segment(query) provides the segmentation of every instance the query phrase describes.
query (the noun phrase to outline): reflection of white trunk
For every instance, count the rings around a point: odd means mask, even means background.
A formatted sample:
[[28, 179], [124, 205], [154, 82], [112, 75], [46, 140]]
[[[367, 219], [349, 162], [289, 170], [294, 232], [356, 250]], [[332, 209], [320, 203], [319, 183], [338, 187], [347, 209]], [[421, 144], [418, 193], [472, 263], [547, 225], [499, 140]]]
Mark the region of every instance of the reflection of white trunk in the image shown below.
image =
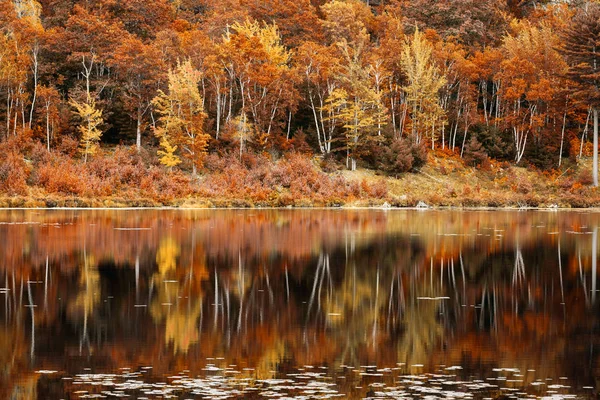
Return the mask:
[[[89, 344], [88, 326], [87, 321], [88, 323], [88, 302], [84, 300], [84, 321], [82, 335], [80, 342], [79, 350], [80, 356], [82, 353], [83, 344], [87, 342]], [[88, 291], [90, 290], [90, 286], [88, 270], [88, 261], [86, 248], [84, 246], [84, 269], [83, 273], [85, 274], [85, 290]]]
[[485, 300], [487, 296], [487, 285], [485, 285], [482, 293], [481, 302], [481, 309], [479, 319], [479, 328], [482, 329], [484, 328], [484, 320], [485, 304]]
[[139, 270], [140, 266], [139, 255], [136, 256], [135, 265], [135, 279], [136, 295], [136, 299], [137, 299], [139, 292]]
[[466, 278], [465, 273], [464, 264], [462, 256], [462, 251], [460, 251], [459, 254], [459, 258], [460, 262], [462, 279], [463, 283], [463, 304], [466, 304]]
[[265, 266], [263, 264], [263, 272], [265, 275], [265, 279], [269, 295], [269, 298], [271, 306], [273, 306], [274, 302], [274, 295], [270, 284], [269, 275], [267, 270]]
[[596, 290], [597, 284], [596, 286], [597, 274], [597, 243], [598, 227], [595, 227], [593, 231], [592, 241], [592, 283], [591, 287], [592, 295], [592, 303], [595, 303], [596, 294]]
[[47, 309], [47, 301], [48, 289], [49, 269], [49, 259], [47, 255], [46, 260], [45, 272], [44, 287], [44, 310], [46, 313]]
[[241, 328], [242, 316], [243, 307], [244, 293], [244, 271], [243, 264], [241, 256], [241, 252], [239, 252], [238, 257], [238, 289], [240, 300], [240, 306], [239, 310], [237, 327], [237, 331], [240, 332]]
[[373, 312], [375, 317], [374, 318], [372, 332], [372, 338], [373, 348], [377, 347], [376, 346], [377, 331], [379, 311], [378, 299], [379, 297], [379, 283], [380, 279], [379, 270], [379, 265], [377, 269], [376, 280], [375, 297], [375, 301], [373, 304], [373, 308], [374, 308]]
[[558, 256], [559, 276], [561, 292], [561, 301], [564, 306], [565, 301], [564, 296], [564, 288], [562, 271], [561, 250], [560, 242], [560, 238], [559, 237], [558, 244]]
[[286, 297], [289, 304], [289, 292], [290, 292], [289, 288], [289, 284], [288, 269], [286, 264], [285, 270], [286, 292]]
[[35, 318], [34, 307], [31, 290], [31, 282], [27, 281], [28, 292], [28, 296], [29, 306], [31, 313], [31, 339], [30, 356], [33, 360], [34, 355], [35, 345]]
[[512, 282], [513, 286], [524, 283], [525, 279], [525, 272], [524, 263], [523, 259], [522, 252], [519, 246], [517, 246], [515, 257], [514, 267], [513, 272], [513, 278]]
[[318, 264], [315, 273], [311, 295], [309, 301], [307, 313], [307, 319], [310, 314], [311, 309], [317, 292], [317, 287], [321, 285], [319, 285], [321, 274], [321, 270], [324, 266], [324, 258], [322, 253], [319, 258]]
[[593, 151], [593, 185], [598, 188], [598, 109], [593, 107], [593, 146], [594, 144]]
[[218, 318], [219, 302], [218, 281], [218, 279], [216, 271], [215, 272], [215, 286], [214, 305], [215, 309], [214, 316], [214, 328], [216, 331]]
[[587, 279], [586, 274], [583, 273], [582, 261], [581, 256], [581, 249], [578, 249], [578, 263], [580, 280], [582, 285], [585, 301], [587, 306], [589, 306], [590, 302], [589, 295], [587, 288]]

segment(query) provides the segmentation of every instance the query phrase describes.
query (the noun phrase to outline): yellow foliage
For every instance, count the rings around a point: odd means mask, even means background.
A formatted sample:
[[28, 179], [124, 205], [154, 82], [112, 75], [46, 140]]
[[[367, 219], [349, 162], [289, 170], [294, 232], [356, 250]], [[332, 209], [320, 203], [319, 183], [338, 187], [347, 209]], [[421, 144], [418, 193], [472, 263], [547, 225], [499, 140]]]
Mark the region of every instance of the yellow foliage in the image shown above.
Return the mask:
[[32, 0], [20, 0], [14, 2], [15, 10], [18, 18], [25, 18], [29, 19], [32, 23], [36, 24], [40, 24], [40, 18], [42, 10], [42, 6], [38, 1]]
[[162, 164], [167, 167], [171, 168], [181, 163], [181, 159], [175, 154], [177, 147], [170, 144], [166, 135], [162, 135], [159, 145], [164, 150], [158, 150], [157, 154], [159, 155], [159, 159]]
[[95, 261], [93, 256], [87, 255], [84, 260], [84, 264], [79, 277], [79, 292], [74, 302], [69, 305], [70, 312], [76, 314], [81, 314], [85, 317], [90, 315], [99, 303], [101, 298], [100, 281], [100, 275], [95, 265]]
[[80, 144], [80, 151], [86, 161], [88, 156], [96, 153], [102, 132], [98, 127], [103, 123], [102, 112], [103, 111], [96, 108], [95, 100], [91, 97], [85, 102], [79, 102], [72, 98], [69, 103], [71, 106], [75, 108], [75, 112], [80, 118], [82, 122], [78, 127], [79, 132], [81, 133]]
[[177, 243], [173, 238], [169, 237], [162, 240], [159, 246], [156, 257], [156, 261], [158, 266], [159, 274], [163, 277], [169, 272], [175, 270], [177, 266], [177, 258], [179, 257], [180, 251], [179, 245]]
[[446, 79], [435, 64], [432, 55], [433, 48], [422, 33], [417, 29], [412, 37], [406, 39], [400, 61], [407, 78], [407, 85], [403, 87], [407, 97], [407, 103], [411, 118], [412, 135], [416, 143], [420, 143], [423, 133], [433, 132], [433, 127], [445, 117], [444, 111], [439, 102], [439, 91], [446, 83]]
[[165, 337], [167, 344], [173, 342], [173, 353], [181, 352], [186, 354], [189, 349], [190, 345], [197, 342], [199, 338], [198, 326], [197, 321], [200, 315], [201, 309], [201, 301], [199, 300], [191, 307], [183, 306], [178, 308], [173, 312], [168, 314], [166, 318]]
[[[291, 53], [283, 46], [277, 25], [274, 24], [270, 25], [265, 23], [263, 27], [259, 22], [246, 20], [243, 24], [236, 22], [231, 26], [231, 30], [237, 34], [246, 36], [248, 38], [257, 38], [269, 56], [274, 65], [281, 66], [287, 65], [291, 57]], [[225, 37], [225, 44], [231, 40], [231, 34], [229, 31]]]
[[210, 136], [204, 132], [203, 124], [206, 118], [206, 114], [203, 109], [203, 100], [198, 88], [198, 83], [201, 77], [200, 72], [193, 67], [190, 60], [183, 63], [178, 63], [177, 68], [169, 72], [168, 79], [168, 93], [160, 91], [152, 102], [156, 111], [160, 116], [158, 120], [158, 125], [155, 129], [155, 135], [161, 139], [161, 145], [162, 149], [158, 153], [161, 158], [161, 163], [169, 167], [179, 164], [179, 158], [174, 154], [178, 150], [185, 157], [191, 161], [194, 172], [202, 166], [202, 161], [205, 156]]

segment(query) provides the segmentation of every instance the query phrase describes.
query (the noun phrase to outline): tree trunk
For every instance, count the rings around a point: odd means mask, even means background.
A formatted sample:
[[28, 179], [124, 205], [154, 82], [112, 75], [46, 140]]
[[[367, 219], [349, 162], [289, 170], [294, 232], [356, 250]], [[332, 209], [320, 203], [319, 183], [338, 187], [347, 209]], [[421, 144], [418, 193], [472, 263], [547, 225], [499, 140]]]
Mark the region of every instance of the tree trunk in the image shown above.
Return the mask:
[[593, 112], [593, 129], [594, 127], [593, 138], [593, 183], [595, 187], [598, 187], [598, 109], [594, 107]]
[[216, 105], [216, 140], [220, 139], [219, 138], [220, 129], [221, 109], [221, 102], [220, 85], [218, 82], [216, 85], [216, 96], [217, 100]]
[[31, 107], [29, 117], [29, 129], [33, 128], [32, 127], [32, 123], [35, 105], [37, 97], [38, 75], [38, 50], [39, 50], [37, 42], [34, 47], [33, 54], [33, 79], [34, 77], [33, 97], [31, 103]]
[[558, 166], [560, 167], [562, 163], [563, 146], [564, 142], [564, 137], [565, 133], [566, 123], [567, 110], [566, 109], [563, 115], [563, 120], [561, 134], [561, 142], [559, 155], [559, 159]]
[[141, 148], [141, 119], [140, 110], [138, 109], [137, 123], [136, 128], [136, 146], [137, 152], [140, 152]]
[[47, 151], [50, 152], [50, 117], [48, 108], [47, 106], [46, 113], [46, 128], [47, 146]]

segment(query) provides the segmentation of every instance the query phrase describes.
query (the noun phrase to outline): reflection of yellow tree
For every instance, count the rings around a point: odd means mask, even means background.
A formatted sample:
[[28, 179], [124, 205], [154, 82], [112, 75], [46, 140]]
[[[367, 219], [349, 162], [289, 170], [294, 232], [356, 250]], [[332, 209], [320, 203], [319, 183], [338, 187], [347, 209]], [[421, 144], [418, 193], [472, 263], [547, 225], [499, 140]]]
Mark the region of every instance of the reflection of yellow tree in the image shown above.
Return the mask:
[[85, 256], [84, 267], [79, 278], [79, 292], [75, 300], [71, 305], [70, 309], [73, 314], [81, 314], [86, 317], [90, 315], [100, 300], [100, 275], [95, 265], [93, 256]]
[[201, 282], [207, 279], [209, 275], [205, 262], [206, 258], [204, 250], [201, 246], [194, 245], [194, 249], [186, 259], [189, 263], [189, 267], [184, 266], [180, 259], [180, 246], [171, 236], [161, 241], [156, 257], [158, 272], [154, 275], [153, 280], [158, 289], [150, 308], [151, 314], [156, 323], [165, 320], [165, 340], [167, 344], [173, 343], [174, 353], [181, 352], [186, 353], [189, 349], [190, 345], [197, 342], [199, 338], [198, 326], [197, 322], [202, 312], [202, 295]]
[[277, 339], [267, 345], [267, 347], [260, 358], [256, 368], [256, 376], [260, 379], [265, 379], [274, 378], [278, 364], [284, 359], [285, 353], [285, 347], [284, 342], [279, 339]]
[[38, 380], [36, 376], [27, 376], [29, 377], [17, 379], [17, 383], [13, 389], [9, 399], [14, 400], [28, 400], [38, 398], [37, 394], [37, 390]]
[[176, 269], [177, 263], [177, 259], [180, 253], [180, 248], [176, 241], [171, 237], [167, 237], [162, 240], [157, 251], [156, 260], [158, 267], [159, 272], [161, 277], [164, 277], [168, 272]]
[[436, 291], [429, 288], [422, 291], [417, 290], [409, 296], [409, 300], [404, 308], [403, 319], [403, 323], [404, 333], [398, 345], [398, 360], [404, 362], [408, 365], [415, 363], [423, 363], [427, 361], [439, 338], [443, 335], [444, 329], [437, 319], [441, 300], [418, 299], [417, 296], [425, 298], [433, 298], [440, 295], [431, 292]]
[[182, 305], [169, 313], [166, 318], [165, 337], [167, 344], [173, 343], [174, 353], [181, 352], [186, 353], [191, 344], [197, 343], [199, 336], [197, 321], [201, 313], [202, 299], [193, 299], [194, 305]]
[[84, 264], [79, 277], [79, 291], [74, 301], [68, 307], [69, 314], [76, 318], [83, 314], [83, 330], [80, 345], [80, 351], [85, 342], [89, 348], [88, 318], [94, 311], [95, 307], [99, 304], [101, 295], [100, 286], [100, 276], [94, 257], [84, 252]]
[[0, 398], [6, 398], [18, 400], [37, 398], [37, 376], [29, 376], [27, 372], [27, 362], [28, 348], [20, 324], [15, 324], [11, 326], [0, 327]]
[[347, 270], [341, 286], [328, 294], [324, 300], [324, 311], [327, 324], [343, 336], [339, 342], [345, 344], [340, 360], [342, 364], [359, 364], [359, 351], [369, 345], [375, 349], [380, 339], [379, 333], [380, 311], [384, 306], [388, 293], [387, 287], [381, 286], [382, 279], [380, 271], [374, 268], [361, 269], [359, 274], [354, 260]]

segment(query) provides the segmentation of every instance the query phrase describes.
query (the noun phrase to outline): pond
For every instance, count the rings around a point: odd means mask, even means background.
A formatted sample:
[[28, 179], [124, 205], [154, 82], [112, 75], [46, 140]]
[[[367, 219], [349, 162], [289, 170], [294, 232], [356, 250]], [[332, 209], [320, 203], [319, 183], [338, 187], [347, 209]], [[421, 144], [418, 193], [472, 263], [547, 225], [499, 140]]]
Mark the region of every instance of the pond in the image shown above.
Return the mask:
[[600, 214], [590, 211], [299, 210], [0, 210], [0, 399], [167, 398], [526, 398], [594, 398], [600, 390], [600, 296], [597, 281], [597, 236]]

